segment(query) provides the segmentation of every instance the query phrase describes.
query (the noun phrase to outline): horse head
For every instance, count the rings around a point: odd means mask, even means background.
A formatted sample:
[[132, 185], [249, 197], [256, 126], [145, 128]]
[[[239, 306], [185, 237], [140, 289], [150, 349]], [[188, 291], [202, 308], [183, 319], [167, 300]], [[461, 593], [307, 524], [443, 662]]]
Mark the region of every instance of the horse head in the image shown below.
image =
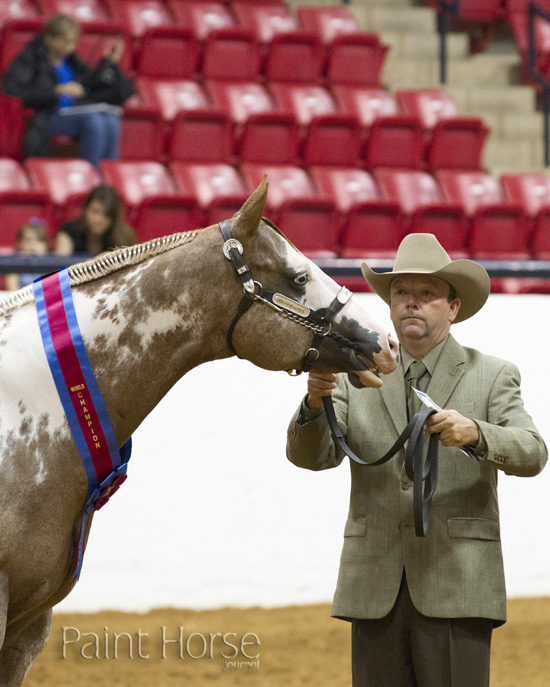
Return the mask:
[[396, 367], [398, 346], [392, 335], [363, 308], [351, 299], [351, 292], [341, 288], [317, 266], [288, 241], [277, 227], [263, 217], [268, 185], [265, 178], [233, 219], [219, 226], [226, 239], [224, 247], [225, 257], [233, 261], [235, 283], [242, 283], [243, 297], [229, 328], [227, 340], [231, 351], [265, 369], [307, 370], [348, 372], [354, 386], [381, 386], [380, 373], [391, 373]]

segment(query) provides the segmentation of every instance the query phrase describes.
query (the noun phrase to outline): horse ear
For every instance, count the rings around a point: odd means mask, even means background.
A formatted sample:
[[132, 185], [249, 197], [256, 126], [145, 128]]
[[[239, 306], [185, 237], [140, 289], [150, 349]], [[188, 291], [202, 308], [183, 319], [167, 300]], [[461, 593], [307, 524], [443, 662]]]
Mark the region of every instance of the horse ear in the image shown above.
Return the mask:
[[268, 188], [267, 175], [264, 176], [260, 184], [245, 202], [238, 212], [234, 215], [234, 219], [237, 220], [236, 225], [248, 232], [254, 232], [258, 227], [262, 217], [266, 202]]

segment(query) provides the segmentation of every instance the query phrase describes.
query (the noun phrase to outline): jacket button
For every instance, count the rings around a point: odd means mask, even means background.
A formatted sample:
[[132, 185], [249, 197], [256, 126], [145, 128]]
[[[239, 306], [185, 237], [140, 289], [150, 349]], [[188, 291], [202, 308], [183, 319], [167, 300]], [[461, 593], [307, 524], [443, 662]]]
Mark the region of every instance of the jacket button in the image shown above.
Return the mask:
[[403, 490], [408, 490], [410, 486], [410, 483], [406, 481], [403, 481], [401, 484], [402, 491]]

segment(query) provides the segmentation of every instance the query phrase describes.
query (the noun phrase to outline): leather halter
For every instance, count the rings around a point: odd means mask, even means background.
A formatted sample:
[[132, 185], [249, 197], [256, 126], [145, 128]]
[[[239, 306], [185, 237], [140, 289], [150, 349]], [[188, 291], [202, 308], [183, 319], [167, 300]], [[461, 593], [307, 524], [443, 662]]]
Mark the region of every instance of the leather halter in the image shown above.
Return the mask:
[[[359, 349], [359, 345], [332, 331], [331, 324], [335, 316], [351, 298], [351, 292], [343, 286], [328, 308], [312, 310], [307, 306], [284, 295], [267, 290], [258, 282], [254, 280], [250, 269], [244, 260], [242, 244], [232, 236], [229, 221], [223, 220], [218, 224], [224, 240], [223, 251], [226, 258], [231, 261], [243, 284], [243, 296], [227, 333], [227, 344], [232, 353], [238, 357], [232, 343], [233, 331], [240, 318], [257, 301], [264, 303], [283, 316], [314, 331], [313, 343], [305, 353], [300, 370], [288, 370], [289, 374], [299, 374], [310, 370], [319, 355], [319, 348], [326, 336], [332, 336], [349, 347]], [[332, 398], [332, 396], [323, 397], [323, 404], [328, 424], [334, 440], [341, 450], [353, 461], [362, 466], [369, 467], [380, 465], [388, 461], [400, 451], [408, 440], [405, 456], [405, 469], [407, 476], [413, 483], [413, 498], [415, 533], [420, 537], [425, 537], [428, 529], [431, 506], [437, 483], [439, 437], [434, 434], [430, 435], [426, 459], [423, 461], [424, 435], [423, 429], [427, 419], [437, 411], [427, 408], [415, 414], [395, 443], [385, 455], [372, 462], [364, 462], [349, 447], [338, 424]], [[274, 224], [267, 222], [271, 227], [282, 235]]]

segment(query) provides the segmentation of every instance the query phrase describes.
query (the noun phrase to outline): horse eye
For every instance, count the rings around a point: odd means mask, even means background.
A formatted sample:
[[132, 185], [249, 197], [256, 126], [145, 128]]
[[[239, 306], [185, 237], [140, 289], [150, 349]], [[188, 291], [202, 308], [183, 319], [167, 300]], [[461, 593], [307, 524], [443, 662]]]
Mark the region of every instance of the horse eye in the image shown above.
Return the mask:
[[298, 275], [294, 278], [294, 282], [298, 285], [301, 286], [305, 286], [309, 280], [307, 272], [303, 272]]

